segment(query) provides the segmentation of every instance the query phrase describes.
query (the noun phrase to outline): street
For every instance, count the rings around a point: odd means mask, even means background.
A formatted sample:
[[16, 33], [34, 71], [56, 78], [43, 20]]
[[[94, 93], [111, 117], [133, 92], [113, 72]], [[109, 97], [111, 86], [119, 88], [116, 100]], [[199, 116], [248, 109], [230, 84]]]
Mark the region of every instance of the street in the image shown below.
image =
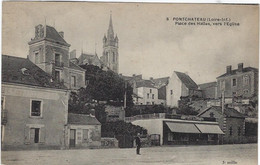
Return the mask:
[[135, 148], [119, 149], [97, 149], [63, 150], [52, 150], [30, 151], [2, 151], [2, 164], [13, 165], [52, 165], [89, 165], [87, 164], [96, 165], [106, 164], [109, 165], [120, 165], [118, 164], [130, 165], [137, 164], [146, 165], [150, 164], [155, 165], [159, 164], [188, 165], [216, 165], [229, 164], [252, 165], [257, 165], [257, 144], [237, 144], [235, 145], [227, 145], [181, 146], [167, 146], [159, 147], [141, 148], [141, 155], [136, 155]]

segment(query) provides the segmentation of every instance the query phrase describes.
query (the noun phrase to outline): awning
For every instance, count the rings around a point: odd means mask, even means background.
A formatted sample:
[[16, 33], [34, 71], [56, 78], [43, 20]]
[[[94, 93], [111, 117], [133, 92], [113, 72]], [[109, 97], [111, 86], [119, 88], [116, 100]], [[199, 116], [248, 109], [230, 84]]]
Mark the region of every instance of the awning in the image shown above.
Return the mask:
[[210, 134], [224, 134], [223, 132], [218, 125], [202, 124], [195, 124], [201, 132], [201, 133]]
[[183, 133], [200, 133], [200, 132], [193, 123], [180, 123], [166, 122], [167, 125], [172, 132]]

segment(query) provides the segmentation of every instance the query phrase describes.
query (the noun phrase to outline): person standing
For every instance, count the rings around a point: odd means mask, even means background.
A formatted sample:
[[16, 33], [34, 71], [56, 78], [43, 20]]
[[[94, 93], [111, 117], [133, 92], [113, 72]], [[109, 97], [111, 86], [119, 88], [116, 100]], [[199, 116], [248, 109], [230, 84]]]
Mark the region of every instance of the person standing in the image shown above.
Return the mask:
[[142, 155], [140, 153], [141, 143], [140, 134], [139, 132], [135, 138], [136, 146], [136, 154], [138, 155]]

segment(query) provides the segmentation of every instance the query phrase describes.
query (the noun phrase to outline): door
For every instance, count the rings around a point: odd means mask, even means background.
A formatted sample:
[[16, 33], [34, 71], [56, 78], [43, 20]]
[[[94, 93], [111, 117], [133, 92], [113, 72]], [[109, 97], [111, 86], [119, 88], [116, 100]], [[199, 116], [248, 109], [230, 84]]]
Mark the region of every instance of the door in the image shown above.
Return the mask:
[[76, 133], [75, 135], [76, 131], [75, 129], [70, 129], [70, 147], [75, 147], [75, 139], [76, 139], [75, 137]]

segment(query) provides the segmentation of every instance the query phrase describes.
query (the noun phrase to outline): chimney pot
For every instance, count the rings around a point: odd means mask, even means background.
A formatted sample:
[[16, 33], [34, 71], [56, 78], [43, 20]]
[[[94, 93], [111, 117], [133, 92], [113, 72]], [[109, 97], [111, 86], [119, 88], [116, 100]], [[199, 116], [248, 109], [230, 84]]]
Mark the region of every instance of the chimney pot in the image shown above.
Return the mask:
[[131, 75], [134, 77], [137, 75], [135, 74]]
[[150, 77], [150, 80], [153, 80], [153, 77]]

